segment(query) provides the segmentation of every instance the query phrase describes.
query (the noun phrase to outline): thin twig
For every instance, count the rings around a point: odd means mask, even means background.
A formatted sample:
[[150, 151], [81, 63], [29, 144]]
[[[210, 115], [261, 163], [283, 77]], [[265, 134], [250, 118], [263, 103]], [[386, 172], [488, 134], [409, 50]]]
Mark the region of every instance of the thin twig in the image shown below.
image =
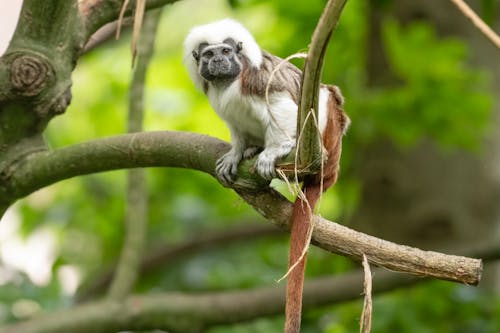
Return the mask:
[[363, 311], [361, 316], [360, 325], [360, 333], [370, 333], [371, 329], [372, 313], [372, 275], [370, 266], [367, 257], [363, 254], [362, 264], [364, 272], [364, 300]]
[[115, 38], [118, 40], [120, 36], [121, 30], [125, 12], [129, 2], [129, 0], [125, 0], [120, 11], [118, 20]]
[[456, 6], [466, 17], [470, 19], [474, 26], [479, 29], [481, 33], [487, 37], [496, 47], [500, 49], [500, 36], [487, 25], [463, 0], [451, 0]]
[[146, 0], [136, 0], [136, 4], [133, 29], [131, 45], [132, 61], [132, 67], [134, 67], [136, 57], [137, 53], [137, 45], [140, 35], [140, 33], [145, 12]]

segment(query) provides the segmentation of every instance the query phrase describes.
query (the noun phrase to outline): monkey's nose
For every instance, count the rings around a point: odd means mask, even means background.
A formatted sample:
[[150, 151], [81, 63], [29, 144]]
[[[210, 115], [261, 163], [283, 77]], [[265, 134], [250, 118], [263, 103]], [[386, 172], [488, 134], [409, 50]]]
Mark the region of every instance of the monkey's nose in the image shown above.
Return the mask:
[[221, 56], [215, 56], [213, 59], [213, 61], [219, 63], [223, 61], [225, 59]]

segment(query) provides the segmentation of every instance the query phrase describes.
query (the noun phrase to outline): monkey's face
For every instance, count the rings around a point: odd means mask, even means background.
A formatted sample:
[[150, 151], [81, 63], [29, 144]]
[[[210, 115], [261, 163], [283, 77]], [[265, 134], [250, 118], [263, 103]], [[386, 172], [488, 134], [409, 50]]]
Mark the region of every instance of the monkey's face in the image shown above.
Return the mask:
[[232, 38], [228, 38], [221, 43], [215, 44], [201, 43], [198, 47], [198, 49], [193, 51], [193, 56], [197, 62], [199, 73], [205, 80], [217, 83], [231, 82], [238, 77], [242, 69], [241, 56], [242, 43], [236, 43]]

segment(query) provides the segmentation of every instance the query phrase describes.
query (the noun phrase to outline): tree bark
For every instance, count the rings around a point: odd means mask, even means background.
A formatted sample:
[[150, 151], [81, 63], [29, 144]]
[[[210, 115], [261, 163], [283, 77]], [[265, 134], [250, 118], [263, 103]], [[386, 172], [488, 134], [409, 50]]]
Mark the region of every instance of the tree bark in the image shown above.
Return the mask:
[[[158, 166], [187, 168], [203, 171], [215, 177], [215, 161], [229, 149], [229, 144], [210, 137], [191, 133], [163, 131], [159, 132], [137, 133], [97, 140], [47, 152], [33, 154], [23, 161], [19, 161], [8, 178], [11, 192], [18, 198], [57, 181], [80, 175], [102, 171], [138, 167]], [[363, 234], [316, 216], [314, 220], [315, 226], [312, 241], [325, 250], [346, 255], [359, 261], [365, 253], [371, 263], [399, 271], [407, 272], [461, 282], [474, 285], [478, 283], [481, 275], [482, 265], [480, 260], [428, 252], [396, 244]], [[248, 175], [240, 173], [239, 181], [233, 186], [239, 195], [265, 217], [281, 228], [288, 230], [291, 213], [291, 203], [270, 187], [257, 184], [263, 180], [256, 175]], [[240, 166], [240, 170], [248, 171], [248, 167]]]

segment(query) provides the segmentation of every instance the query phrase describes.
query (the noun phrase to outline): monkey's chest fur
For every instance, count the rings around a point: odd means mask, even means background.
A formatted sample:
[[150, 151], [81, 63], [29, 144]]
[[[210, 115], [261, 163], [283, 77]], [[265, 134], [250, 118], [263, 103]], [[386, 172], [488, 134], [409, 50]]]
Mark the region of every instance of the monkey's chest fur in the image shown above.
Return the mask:
[[286, 92], [270, 94], [268, 104], [263, 97], [255, 95], [246, 95], [241, 93], [241, 81], [238, 80], [233, 82], [225, 89], [213, 89], [211, 86], [208, 90], [207, 95], [212, 106], [221, 119], [225, 121], [232, 133], [237, 132], [244, 140], [246, 146], [252, 146], [265, 147], [277, 138], [269, 137], [268, 126], [275, 126], [279, 124], [280, 132], [291, 138], [295, 138], [296, 126], [297, 106]]

